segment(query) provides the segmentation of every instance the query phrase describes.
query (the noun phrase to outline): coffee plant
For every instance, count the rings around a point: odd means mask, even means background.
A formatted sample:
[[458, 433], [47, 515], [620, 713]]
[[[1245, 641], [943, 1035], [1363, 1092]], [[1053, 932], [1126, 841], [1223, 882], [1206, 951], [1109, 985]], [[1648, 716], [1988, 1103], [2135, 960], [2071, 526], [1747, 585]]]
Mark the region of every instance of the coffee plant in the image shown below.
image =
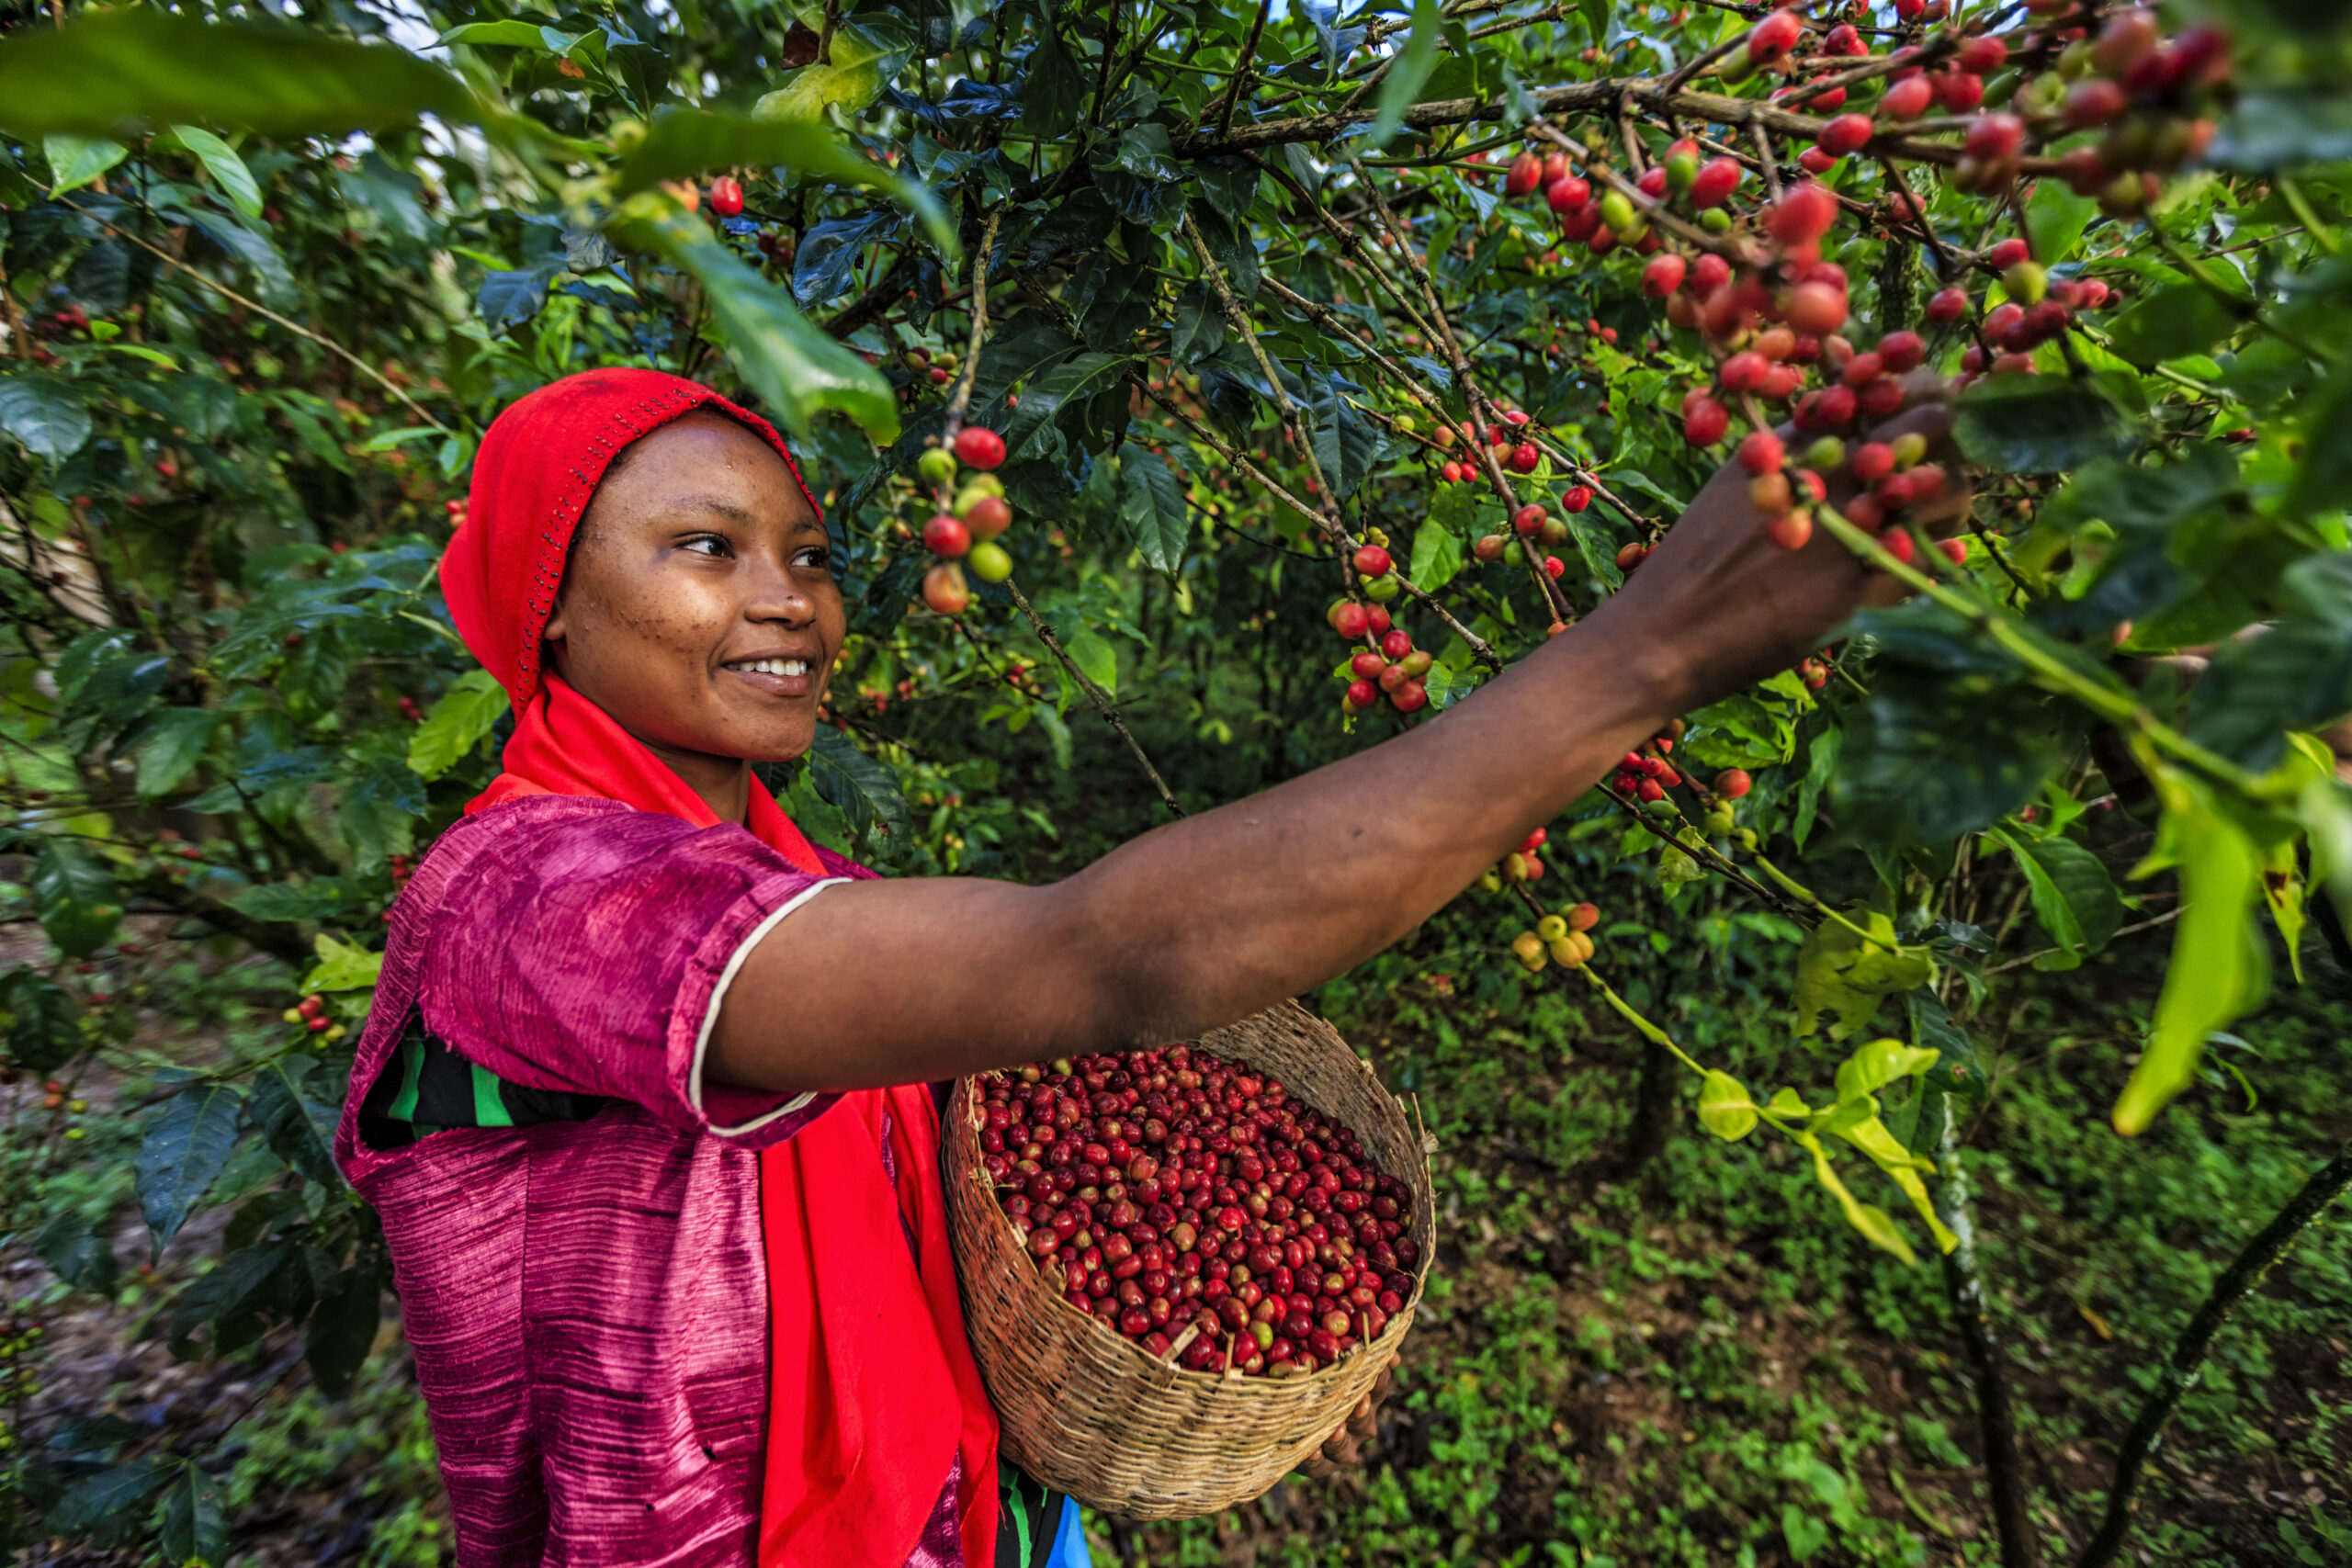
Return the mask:
[[[1057, 823], [1021, 780], [1069, 768], [1101, 724], [1168, 812], [1231, 796], [1430, 719], [1611, 595], [1719, 468], [1778, 545], [1852, 550], [1909, 591], [1795, 668], [1678, 721], [1463, 897], [1500, 983], [1570, 987], [1649, 1042], [1638, 1098], [1654, 1140], [1685, 1092], [1706, 1135], [1788, 1139], [1819, 1179], [1819, 1215], [1902, 1258], [1940, 1253], [1978, 1386], [2002, 1561], [2034, 1561], [1975, 1265], [1962, 1145], [1991, 1084], [1973, 1036], [2021, 970], [2069, 971], [2132, 932], [2172, 944], [2144, 1044], [2096, 1136], [2138, 1135], [2211, 1067], [2208, 1046], [2290, 975], [2308, 921], [2340, 953], [2352, 889], [2352, 810], [2325, 731], [2352, 707], [2351, 30], [2312, 0], [1818, 3], [1434, 0], [1360, 7], [1177, 0], [393, 6], [7, 7], [0, 44], [0, 782], [7, 806], [0, 1230], [78, 1292], [124, 1291], [96, 1169], [121, 1155], [154, 1252], [210, 1210], [205, 1268], [153, 1308], [177, 1353], [215, 1358], [290, 1343], [322, 1392], [347, 1389], [378, 1339], [390, 1282], [379, 1234], [327, 1152], [390, 903], [435, 834], [494, 773], [505, 699], [458, 644], [433, 581], [481, 431], [517, 395], [585, 367], [647, 363], [718, 383], [787, 429], [828, 507], [853, 619], [815, 751], [771, 781], [812, 832], [895, 874], [1005, 874], [1148, 827], [1146, 815]], [[17, 1441], [53, 1293], [0, 1307], [0, 1540], [66, 1535], [219, 1563], [229, 1536], [207, 1453], [125, 1451], [122, 1431]], [[1785, 1018], [1818, 1070], [1788, 1086], [1743, 1084], [1655, 1018], [1654, 956], [1613, 939], [1606, 889], [1564, 885], [1565, 844], [1635, 860], [1668, 908], [1736, 908], [1802, 931]], [[2241, 1258], [2147, 1396], [2086, 1563], [2119, 1550], [2140, 1464], [2231, 1307], [2352, 1176], [2339, 1156]], [[1954, 452], [1872, 429], [1926, 399], [1952, 401]]]

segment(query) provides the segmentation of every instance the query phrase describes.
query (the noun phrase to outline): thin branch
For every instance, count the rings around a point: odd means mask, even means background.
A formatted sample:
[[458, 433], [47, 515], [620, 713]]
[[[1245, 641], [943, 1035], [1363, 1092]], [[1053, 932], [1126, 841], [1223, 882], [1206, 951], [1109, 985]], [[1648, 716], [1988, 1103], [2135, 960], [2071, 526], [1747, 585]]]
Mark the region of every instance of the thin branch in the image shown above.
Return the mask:
[[1164, 779], [1125, 723], [1115, 705], [1076, 664], [1063, 645], [1012, 580], [1006, 579], [1005, 587], [1036, 635], [1097, 710], [1124, 740], [1150, 780], [1168, 809], [1180, 819], [1186, 816]]
[[987, 297], [992, 250], [1002, 216], [1001, 207], [989, 218], [975, 259], [971, 294], [971, 324], [965, 361], [958, 381], [945, 408], [941, 440], [944, 445], [952, 446], [958, 433], [974, 388], [987, 322]]
[[283, 316], [204, 274], [142, 238], [107, 222], [63, 195], [52, 198], [80, 214], [107, 232], [135, 245], [238, 305], [336, 355], [373, 380], [431, 428], [446, 435], [452, 432], [371, 364], [340, 344]]
[[1269, 15], [1272, 0], [1261, 0], [1253, 22], [1238, 58], [1231, 81], [1216, 118], [1217, 131], [1220, 137], [1229, 135], [1232, 117], [1250, 70], [1254, 54]]
[[2255, 1291], [2301, 1235], [2352, 1183], [2352, 1145], [2346, 1145], [2330, 1162], [2312, 1176], [2285, 1207], [2233, 1259], [2174, 1347], [2155, 1389], [2149, 1393], [2122, 1444], [2100, 1529], [2079, 1558], [2075, 1568], [2101, 1568], [2114, 1558], [2127, 1531], [2142, 1472], [2158, 1446], [2162, 1431], [2179, 1399], [2196, 1382], [2212, 1342], [2244, 1299]]

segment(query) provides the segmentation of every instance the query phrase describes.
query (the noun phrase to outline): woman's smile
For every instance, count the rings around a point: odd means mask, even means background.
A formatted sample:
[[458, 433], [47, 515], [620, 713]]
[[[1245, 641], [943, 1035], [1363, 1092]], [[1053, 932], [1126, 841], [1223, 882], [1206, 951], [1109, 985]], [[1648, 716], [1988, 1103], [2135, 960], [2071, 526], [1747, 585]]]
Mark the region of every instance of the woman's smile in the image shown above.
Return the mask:
[[818, 675], [822, 664], [803, 653], [766, 653], [731, 660], [720, 664], [721, 671], [761, 693], [783, 699], [805, 699], [812, 696], [820, 689]]

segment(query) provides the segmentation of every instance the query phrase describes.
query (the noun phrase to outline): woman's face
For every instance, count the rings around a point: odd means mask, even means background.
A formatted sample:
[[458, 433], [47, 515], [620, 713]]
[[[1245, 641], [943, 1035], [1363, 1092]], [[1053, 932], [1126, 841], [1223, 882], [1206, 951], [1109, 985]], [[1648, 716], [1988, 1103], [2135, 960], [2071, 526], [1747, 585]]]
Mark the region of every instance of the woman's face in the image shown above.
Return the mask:
[[554, 667], [564, 680], [673, 764], [703, 759], [786, 760], [808, 751], [830, 670], [844, 637], [845, 615], [824, 529], [784, 462], [761, 438], [722, 414], [696, 412], [639, 440], [600, 485], [582, 522], [546, 638]]

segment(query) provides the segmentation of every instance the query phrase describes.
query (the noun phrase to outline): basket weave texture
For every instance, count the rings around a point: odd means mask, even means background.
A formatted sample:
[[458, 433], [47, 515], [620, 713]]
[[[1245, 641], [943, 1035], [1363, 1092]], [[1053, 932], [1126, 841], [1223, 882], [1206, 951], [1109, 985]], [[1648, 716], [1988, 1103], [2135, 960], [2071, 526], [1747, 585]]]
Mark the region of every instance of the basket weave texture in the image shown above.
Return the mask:
[[1259, 1496], [1319, 1447], [1396, 1359], [1425, 1286], [1433, 1247], [1432, 1190], [1420, 1139], [1408, 1125], [1401, 1106], [1331, 1026], [1288, 1002], [1202, 1038], [1202, 1047], [1273, 1075], [1297, 1098], [1354, 1131], [1381, 1170], [1404, 1181], [1412, 1197], [1406, 1232], [1419, 1246], [1411, 1295], [1375, 1339], [1311, 1374], [1280, 1380], [1193, 1372], [1162, 1361], [1064, 1300], [1039, 1270], [1000, 1204], [980, 1160], [984, 1094], [977, 1078], [960, 1083], [945, 1121], [944, 1174], [970, 1344], [1001, 1421], [1001, 1450], [1029, 1474], [1093, 1507], [1131, 1521], [1175, 1519], [1212, 1513]]

